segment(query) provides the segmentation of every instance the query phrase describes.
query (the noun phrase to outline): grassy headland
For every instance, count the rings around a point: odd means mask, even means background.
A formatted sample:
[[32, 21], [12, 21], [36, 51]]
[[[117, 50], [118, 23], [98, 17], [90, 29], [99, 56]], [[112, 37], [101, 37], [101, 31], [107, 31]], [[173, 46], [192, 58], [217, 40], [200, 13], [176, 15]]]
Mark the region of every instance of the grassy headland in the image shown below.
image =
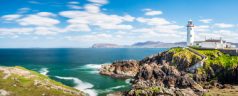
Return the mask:
[[78, 90], [64, 85], [51, 79], [46, 76], [40, 74], [34, 71], [29, 70], [22, 67], [17, 66], [15, 67], [0, 67], [0, 90], [5, 92], [1, 95], [12, 96], [81, 96], [85, 95], [84, 93]]

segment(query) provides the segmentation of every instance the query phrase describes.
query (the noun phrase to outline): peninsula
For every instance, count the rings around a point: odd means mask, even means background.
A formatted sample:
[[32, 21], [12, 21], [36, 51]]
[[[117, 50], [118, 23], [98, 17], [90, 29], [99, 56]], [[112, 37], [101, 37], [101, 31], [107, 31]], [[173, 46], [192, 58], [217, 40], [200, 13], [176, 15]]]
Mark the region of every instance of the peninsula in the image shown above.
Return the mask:
[[119, 95], [134, 96], [156, 96], [160, 95], [179, 96], [211, 96], [223, 95], [230, 96], [234, 96], [238, 94], [238, 88], [232, 85], [238, 84], [238, 52], [235, 45], [222, 39], [207, 39], [204, 41], [195, 41], [194, 25], [191, 19], [190, 21], [189, 19], [187, 27], [187, 47], [175, 47], [168, 50], [164, 52], [153, 55], [145, 58], [139, 61], [133, 60], [120, 61], [116, 61], [109, 65], [103, 65], [100, 70], [100, 74], [110, 76], [116, 78], [131, 78], [131, 89], [125, 92], [123, 92]]
[[[132, 96], [142, 96], [146, 95], [151, 96], [159, 95], [186, 96], [199, 96], [206, 95], [210, 96], [222, 95], [233, 96], [238, 93], [238, 89], [233, 84], [238, 84], [238, 77], [237, 73], [238, 67], [238, 56], [232, 56], [228, 54], [223, 53], [218, 50], [203, 50], [191, 48], [172, 48], [167, 51], [150, 56], [143, 59], [139, 61], [133, 60], [121, 61], [117, 61], [109, 65], [103, 65], [100, 70], [101, 74], [110, 76], [116, 78], [131, 78], [131, 89], [125, 92], [122, 92], [121, 95]], [[202, 64], [201, 66], [197, 66], [198, 64]]]

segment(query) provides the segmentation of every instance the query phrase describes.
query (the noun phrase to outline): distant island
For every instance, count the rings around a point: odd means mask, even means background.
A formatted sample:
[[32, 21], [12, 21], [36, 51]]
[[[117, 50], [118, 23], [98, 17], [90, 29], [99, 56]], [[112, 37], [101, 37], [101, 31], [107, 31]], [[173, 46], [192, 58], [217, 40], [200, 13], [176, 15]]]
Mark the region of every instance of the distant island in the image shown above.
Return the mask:
[[92, 48], [164, 48], [179, 47], [184, 47], [186, 46], [186, 42], [182, 42], [168, 43], [157, 41], [146, 41], [144, 42], [138, 42], [131, 45], [122, 45], [107, 43], [100, 43], [94, 44], [93, 43]]

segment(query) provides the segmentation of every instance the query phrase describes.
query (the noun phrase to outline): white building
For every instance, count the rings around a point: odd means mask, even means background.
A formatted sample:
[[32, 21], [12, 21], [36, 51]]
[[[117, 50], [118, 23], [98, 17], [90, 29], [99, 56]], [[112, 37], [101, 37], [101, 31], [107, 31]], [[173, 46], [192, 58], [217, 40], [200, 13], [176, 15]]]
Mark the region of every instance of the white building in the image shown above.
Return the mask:
[[187, 26], [187, 46], [193, 46], [194, 44], [194, 39], [195, 37], [194, 34], [195, 36], [194, 31], [194, 23], [193, 25], [192, 20], [189, 20]]
[[227, 42], [224, 40], [221, 39], [223, 38], [217, 39], [207, 39], [204, 41], [194, 41], [195, 36], [194, 29], [194, 25], [192, 21], [193, 20], [189, 20], [187, 26], [187, 46], [196, 46], [202, 48], [217, 49], [231, 48], [235, 48], [237, 46], [230, 44], [232, 43]]
[[196, 41], [194, 42], [194, 46], [197, 46], [202, 48], [217, 49], [233, 48], [237, 47], [236, 46], [231, 44], [232, 43], [226, 42], [224, 39], [223, 41], [221, 37], [220, 39], [207, 39], [204, 41]]

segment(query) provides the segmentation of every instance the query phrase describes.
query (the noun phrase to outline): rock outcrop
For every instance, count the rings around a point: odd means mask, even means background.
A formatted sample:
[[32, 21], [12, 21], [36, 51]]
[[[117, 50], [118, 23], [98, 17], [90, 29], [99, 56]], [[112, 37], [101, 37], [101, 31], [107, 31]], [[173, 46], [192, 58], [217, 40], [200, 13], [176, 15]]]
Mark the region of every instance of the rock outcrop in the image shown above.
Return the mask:
[[[176, 69], [176, 67], [172, 66], [171, 66], [167, 63], [160, 65], [158, 65], [154, 63], [155, 64], [144, 64], [140, 69], [140, 70], [136, 76], [135, 76], [133, 81], [132, 82], [132, 90], [128, 92], [128, 95], [133, 96], [138, 95], [136, 96], [143, 95], [147, 95], [151, 96], [156, 95], [165, 95], [163, 94], [174, 95], [182, 94], [187, 95], [193, 95], [191, 96], [199, 95], [203, 94], [204, 91], [202, 87], [198, 84], [185, 72], [181, 72]], [[143, 89], [151, 89], [151, 90], [139, 92]], [[154, 89], [157, 88], [157, 91]]]
[[[130, 90], [123, 95], [132, 96], [156, 96], [160, 95], [181, 96], [200, 96], [212, 88], [216, 88], [220, 89], [225, 88], [233, 88], [233, 86], [225, 83], [234, 83], [238, 82], [238, 67], [234, 67], [238, 65], [238, 58], [238, 57], [231, 57], [227, 56], [216, 50], [212, 51], [195, 51], [197, 50], [192, 51], [185, 48], [173, 48], [167, 51], [147, 57], [139, 61], [132, 60], [126, 61], [117, 61], [110, 65], [106, 65], [101, 68], [100, 72], [101, 74], [119, 78], [129, 77], [133, 78], [131, 82], [132, 84], [131, 90]], [[224, 57], [227, 58], [237, 59], [232, 61], [233, 63], [237, 63], [232, 65], [232, 67], [225, 67], [221, 64], [216, 64], [216, 62], [212, 62], [209, 60], [215, 60], [219, 61], [224, 60]], [[200, 68], [195, 69], [194, 73], [190, 73], [189, 69], [196, 64], [204, 60], [204, 66], [198, 67]], [[229, 62], [224, 62], [229, 64]]]
[[107, 65], [102, 65], [101, 69], [100, 70], [100, 74], [105, 75], [106, 75], [116, 78], [130, 78], [135, 76], [139, 70], [139, 62], [135, 60], [128, 60], [126, 61], [118, 61], [111, 63], [113, 64]]

